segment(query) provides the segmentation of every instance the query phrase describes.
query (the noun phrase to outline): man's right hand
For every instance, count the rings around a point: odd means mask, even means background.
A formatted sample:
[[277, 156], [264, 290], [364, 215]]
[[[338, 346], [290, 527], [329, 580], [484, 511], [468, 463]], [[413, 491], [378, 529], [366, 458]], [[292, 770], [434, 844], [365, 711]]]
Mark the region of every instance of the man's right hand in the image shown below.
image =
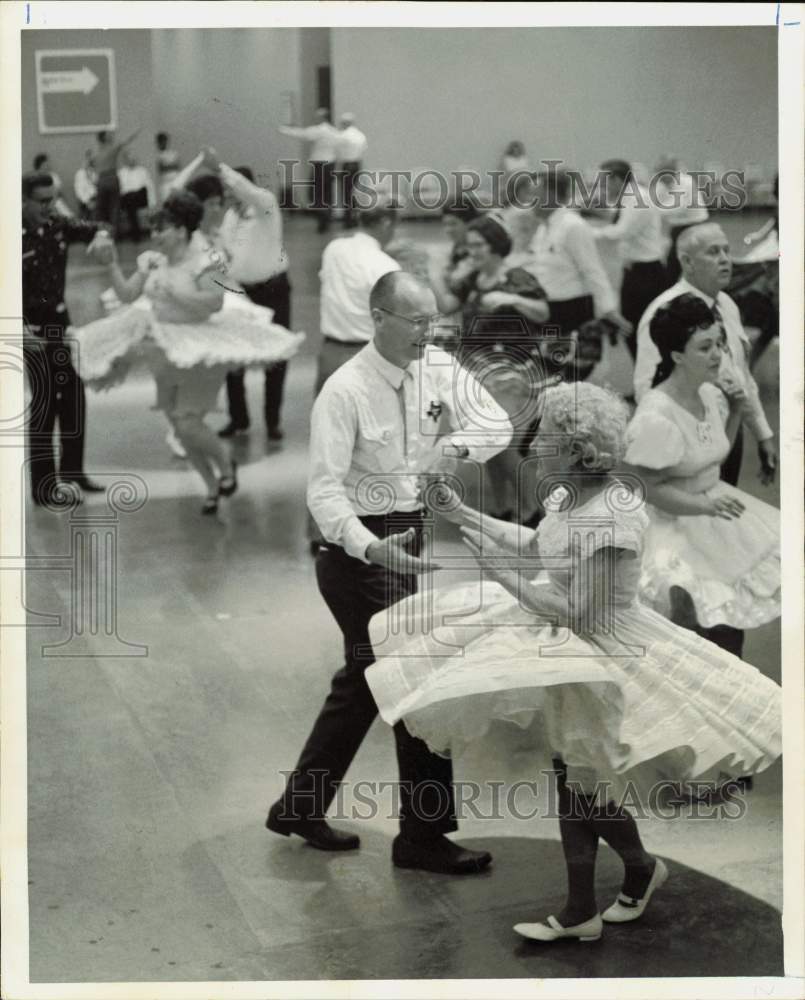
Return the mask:
[[404, 532], [396, 533], [370, 543], [366, 550], [366, 557], [371, 563], [381, 565], [400, 575], [421, 575], [432, 570], [441, 569], [440, 565], [431, 561], [426, 561], [405, 551], [406, 547], [414, 541], [416, 534], [414, 528], [409, 528]]

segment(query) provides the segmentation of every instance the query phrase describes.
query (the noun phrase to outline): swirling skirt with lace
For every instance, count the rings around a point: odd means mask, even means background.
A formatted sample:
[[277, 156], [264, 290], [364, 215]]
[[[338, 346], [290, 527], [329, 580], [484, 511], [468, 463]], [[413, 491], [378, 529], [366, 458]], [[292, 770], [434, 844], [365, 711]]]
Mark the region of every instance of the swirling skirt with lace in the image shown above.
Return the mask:
[[224, 371], [236, 368], [268, 365], [287, 360], [296, 354], [304, 338], [303, 333], [294, 333], [271, 321], [272, 311], [228, 296], [222, 309], [204, 321], [191, 323], [170, 323], [158, 321], [146, 301], [140, 301], [71, 332], [78, 342], [78, 361], [80, 374], [85, 381], [97, 388], [107, 388], [123, 380], [134, 362], [144, 362], [150, 366], [162, 363], [184, 370], [200, 367]]
[[672, 587], [679, 588], [689, 594], [698, 624], [706, 628], [724, 624], [740, 629], [749, 629], [775, 620], [781, 613], [780, 511], [721, 481], [716, 488], [717, 493], [738, 497], [746, 508], [739, 518], [730, 521], [710, 516], [672, 517], [650, 507], [651, 523], [646, 533], [640, 587], [641, 599], [663, 615], [670, 616], [675, 603]]
[[391, 725], [400, 719], [437, 754], [458, 756], [479, 740], [494, 757], [496, 732], [502, 749], [511, 744], [503, 729], [518, 726], [536, 768], [550, 768], [553, 757], [561, 756], [575, 781], [605, 783], [610, 794], [622, 794], [626, 788], [648, 797], [661, 781], [719, 781], [764, 770], [781, 754], [781, 692], [779, 686], [753, 667], [638, 603], [616, 610], [606, 651], [564, 629], [553, 630], [539, 623], [497, 584], [482, 582], [445, 590], [424, 591], [374, 617], [370, 629], [377, 660], [365, 674], [383, 719]]

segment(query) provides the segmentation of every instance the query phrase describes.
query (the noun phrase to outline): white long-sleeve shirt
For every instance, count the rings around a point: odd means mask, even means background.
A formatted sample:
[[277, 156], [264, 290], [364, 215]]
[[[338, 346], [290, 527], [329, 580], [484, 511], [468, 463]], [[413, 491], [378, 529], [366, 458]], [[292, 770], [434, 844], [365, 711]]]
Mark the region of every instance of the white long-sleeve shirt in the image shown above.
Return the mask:
[[353, 235], [332, 240], [324, 249], [321, 266], [320, 323], [322, 333], [327, 337], [344, 342], [370, 341], [374, 334], [374, 327], [369, 308], [369, 295], [376, 281], [384, 274], [401, 269], [399, 263], [383, 251], [377, 239], [362, 231], [357, 231]]
[[454, 359], [436, 347], [426, 347], [424, 357], [402, 369], [383, 358], [372, 341], [328, 379], [315, 402], [312, 413], [307, 504], [326, 541], [342, 546], [348, 554], [366, 562], [366, 548], [377, 538], [358, 518], [398, 511], [415, 511], [424, 506], [416, 478], [438, 464], [445, 443], [468, 448], [470, 460], [484, 462], [510, 444], [512, 427], [504, 410]]
[[594, 237], [598, 240], [607, 240], [618, 241], [622, 260], [625, 266], [635, 263], [647, 263], [661, 260], [665, 254], [665, 245], [663, 236], [661, 211], [653, 204], [648, 189], [638, 185], [640, 201], [632, 197], [625, 198], [620, 207], [620, 215], [617, 222], [593, 229]]
[[365, 134], [353, 125], [351, 125], [339, 132], [338, 151], [338, 159], [342, 162], [359, 162], [365, 154], [368, 144]]
[[242, 284], [256, 284], [288, 270], [288, 258], [284, 247], [281, 210], [274, 193], [253, 183], [228, 165], [220, 164], [220, 171], [222, 179], [239, 203], [239, 208], [229, 208], [225, 214], [218, 234], [220, 242], [230, 256], [229, 273], [234, 280]]
[[744, 389], [747, 395], [749, 408], [742, 422], [758, 442], [773, 437], [773, 431], [767, 420], [759, 395], [758, 388], [749, 368], [748, 359], [748, 339], [742, 324], [739, 309], [733, 300], [723, 291], [719, 292], [715, 299], [705, 294], [684, 278], [664, 292], [651, 303], [641, 318], [637, 333], [637, 349], [634, 373], [634, 393], [638, 403], [651, 386], [657, 366], [661, 359], [660, 353], [650, 336], [650, 323], [658, 309], [680, 295], [690, 293], [704, 300], [710, 308], [717, 305], [722, 318], [727, 340], [727, 349], [723, 354], [719, 376], [728, 379]]
[[534, 253], [534, 266], [529, 268], [536, 276], [548, 295], [549, 300], [564, 301], [588, 295], [593, 296], [596, 316], [600, 316], [617, 308], [617, 300], [600, 259], [592, 229], [576, 212], [567, 207], [560, 207], [552, 212], [547, 221], [540, 226], [532, 241], [531, 248]]
[[286, 135], [303, 139], [311, 143], [311, 148], [309, 154], [309, 161], [335, 161], [338, 157], [339, 142], [341, 131], [327, 121], [306, 127], [280, 126], [279, 131]]

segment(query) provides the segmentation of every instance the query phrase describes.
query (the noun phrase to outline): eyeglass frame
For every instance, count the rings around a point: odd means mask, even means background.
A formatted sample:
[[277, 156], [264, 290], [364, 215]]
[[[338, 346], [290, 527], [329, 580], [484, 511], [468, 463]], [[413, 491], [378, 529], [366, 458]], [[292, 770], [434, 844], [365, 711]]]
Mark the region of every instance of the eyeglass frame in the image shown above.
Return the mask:
[[437, 314], [421, 319], [415, 319], [395, 312], [385, 307], [376, 306], [378, 310], [404, 320], [410, 324], [414, 328], [427, 329], [436, 324], [442, 315]]

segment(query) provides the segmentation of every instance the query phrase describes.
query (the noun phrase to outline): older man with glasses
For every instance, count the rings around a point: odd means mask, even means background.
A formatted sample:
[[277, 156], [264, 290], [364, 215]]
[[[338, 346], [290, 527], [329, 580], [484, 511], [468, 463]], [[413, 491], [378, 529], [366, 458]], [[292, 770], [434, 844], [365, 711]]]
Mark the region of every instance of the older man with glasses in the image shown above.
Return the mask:
[[[508, 445], [513, 431], [506, 415], [483, 388], [446, 354], [429, 344], [428, 329], [436, 318], [436, 297], [424, 282], [406, 272], [389, 272], [376, 282], [368, 299], [374, 338], [327, 381], [313, 407], [307, 501], [326, 541], [317, 554], [316, 572], [319, 589], [344, 637], [345, 664], [332, 678], [331, 688], [281, 798], [271, 808], [265, 825], [280, 835], [296, 834], [320, 850], [349, 850], [359, 847], [358, 836], [331, 828], [324, 816], [378, 711], [363, 674], [375, 658], [368, 633], [371, 616], [416, 592], [418, 576], [438, 567], [422, 557], [423, 531], [428, 520], [420, 477], [435, 469], [445, 456], [482, 462]], [[480, 872], [492, 860], [488, 852], [468, 850], [444, 836], [457, 829], [450, 761], [433, 754], [399, 722], [394, 731], [399, 771], [400, 832], [393, 844], [392, 859], [395, 866], [453, 874]]]
[[[51, 175], [44, 173], [29, 173], [22, 178], [22, 276], [24, 331], [23, 353], [31, 394], [29, 414], [27, 425], [32, 498], [36, 505], [48, 505], [59, 481], [69, 483], [83, 492], [100, 492], [104, 489], [87, 478], [83, 465], [85, 418], [85, 398], [83, 384], [73, 365], [70, 345], [63, 339], [70, 320], [64, 300], [67, 254], [70, 242], [91, 242], [99, 230], [99, 224], [60, 216], [54, 212], [56, 192]], [[54, 433], [58, 421], [61, 453], [57, 480]]]

